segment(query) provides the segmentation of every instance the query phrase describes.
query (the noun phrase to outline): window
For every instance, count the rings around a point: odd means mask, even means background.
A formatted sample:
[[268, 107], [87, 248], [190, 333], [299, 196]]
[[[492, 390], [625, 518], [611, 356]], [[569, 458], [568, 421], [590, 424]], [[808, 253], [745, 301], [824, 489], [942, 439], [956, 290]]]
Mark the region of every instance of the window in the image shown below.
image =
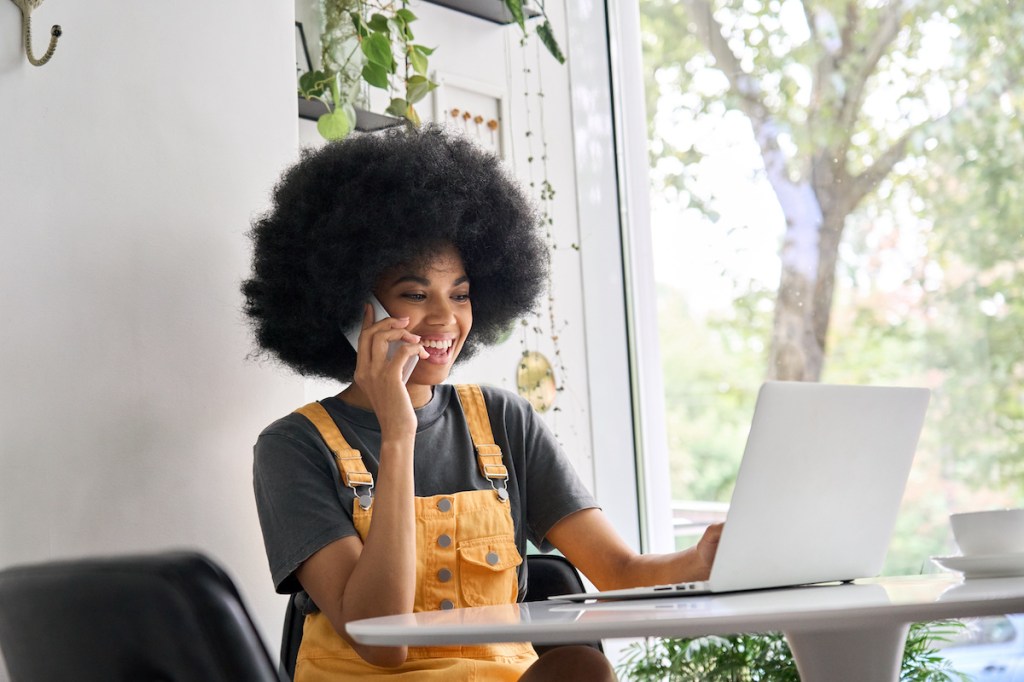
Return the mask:
[[[1018, 76], [1024, 69], [1024, 9], [1001, 0], [906, 3], [865, 0], [805, 4], [797, 0], [640, 0], [641, 28], [650, 150], [651, 236], [673, 507], [679, 529], [701, 527], [688, 521], [715, 517], [729, 498], [757, 390], [764, 379], [928, 386], [934, 394], [885, 573], [916, 573], [926, 568], [927, 556], [953, 553], [947, 519], [949, 512], [1021, 505], [1024, 464], [1024, 197], [1017, 170], [1024, 164], [1024, 82]], [[679, 530], [680, 547], [694, 540]]]

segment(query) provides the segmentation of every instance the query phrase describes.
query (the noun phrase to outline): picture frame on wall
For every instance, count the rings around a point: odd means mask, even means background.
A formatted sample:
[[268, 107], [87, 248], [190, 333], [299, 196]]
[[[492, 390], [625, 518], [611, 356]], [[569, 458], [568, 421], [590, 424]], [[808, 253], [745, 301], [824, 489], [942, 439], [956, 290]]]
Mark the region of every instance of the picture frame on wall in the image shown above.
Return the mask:
[[509, 116], [507, 91], [503, 88], [450, 73], [436, 73], [433, 79], [439, 84], [433, 95], [433, 119], [435, 123], [454, 129], [506, 161], [511, 149], [508, 127]]
[[302, 22], [295, 21], [295, 28], [296, 64], [296, 74], [297, 78], [303, 74], [312, 70], [312, 63], [310, 57], [307, 43]]

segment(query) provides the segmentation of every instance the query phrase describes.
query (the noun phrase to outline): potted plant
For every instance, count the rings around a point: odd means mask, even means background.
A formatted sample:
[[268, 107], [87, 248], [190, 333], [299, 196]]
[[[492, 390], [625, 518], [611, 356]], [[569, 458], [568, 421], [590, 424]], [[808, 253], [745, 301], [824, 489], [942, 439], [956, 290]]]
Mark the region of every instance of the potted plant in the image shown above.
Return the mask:
[[[429, 76], [429, 59], [435, 49], [416, 42], [412, 26], [418, 17], [408, 8], [408, 0], [322, 0], [324, 26], [321, 36], [321, 69], [305, 72], [299, 79], [298, 90], [301, 97], [323, 103], [324, 110], [317, 120], [318, 132], [326, 139], [342, 139], [357, 127], [357, 109], [367, 107], [366, 91], [371, 87], [386, 90], [390, 100], [384, 112], [398, 121], [418, 126], [420, 119], [415, 106], [438, 85]], [[542, 1], [530, 14], [541, 17], [536, 33], [550, 53], [562, 64], [565, 59], [556, 40]], [[525, 36], [528, 7], [524, 8], [523, 0], [491, 0], [503, 5], [514, 22], [520, 26]]]
[[[800, 682], [796, 664], [783, 635], [779, 633], [743, 634], [725, 637], [677, 638], [654, 639], [631, 645], [617, 672], [622, 680], [634, 682], [734, 682], [762, 680], [776, 682]], [[911, 625], [903, 655], [900, 679], [906, 682], [966, 682], [967, 676], [957, 671], [940, 655], [937, 643], [950, 640], [964, 627], [961, 621], [944, 621], [932, 624], [919, 623]]]

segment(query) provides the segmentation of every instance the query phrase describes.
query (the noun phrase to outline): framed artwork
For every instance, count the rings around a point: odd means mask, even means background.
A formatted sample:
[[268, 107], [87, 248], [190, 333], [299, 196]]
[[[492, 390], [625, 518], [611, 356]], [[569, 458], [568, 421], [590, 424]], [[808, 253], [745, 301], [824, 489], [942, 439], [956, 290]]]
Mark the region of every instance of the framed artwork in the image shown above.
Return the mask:
[[508, 131], [508, 99], [505, 89], [452, 74], [438, 73], [433, 76], [439, 87], [434, 92], [434, 105], [433, 118], [434, 122], [457, 130], [486, 149], [505, 159], [510, 146]]
[[296, 65], [297, 77], [312, 70], [312, 66], [307, 43], [302, 23], [295, 21], [295, 28]]

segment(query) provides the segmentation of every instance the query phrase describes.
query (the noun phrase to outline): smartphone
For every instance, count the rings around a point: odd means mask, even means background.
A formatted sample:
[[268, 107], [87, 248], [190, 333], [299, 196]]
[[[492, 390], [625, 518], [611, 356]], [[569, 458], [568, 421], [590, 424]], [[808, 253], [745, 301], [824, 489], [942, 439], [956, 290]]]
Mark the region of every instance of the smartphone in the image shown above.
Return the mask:
[[[345, 335], [352, 347], [358, 351], [358, 346], [359, 336], [362, 329], [362, 317], [351, 327], [345, 331]], [[371, 295], [368, 301], [373, 309], [374, 319], [374, 323], [378, 322], [391, 316], [390, 315], [375, 296]], [[419, 355], [412, 355], [403, 367], [402, 382], [407, 382], [419, 359]], [[393, 356], [397, 348], [405, 342], [399, 341], [390, 342], [387, 357], [389, 359]]]

